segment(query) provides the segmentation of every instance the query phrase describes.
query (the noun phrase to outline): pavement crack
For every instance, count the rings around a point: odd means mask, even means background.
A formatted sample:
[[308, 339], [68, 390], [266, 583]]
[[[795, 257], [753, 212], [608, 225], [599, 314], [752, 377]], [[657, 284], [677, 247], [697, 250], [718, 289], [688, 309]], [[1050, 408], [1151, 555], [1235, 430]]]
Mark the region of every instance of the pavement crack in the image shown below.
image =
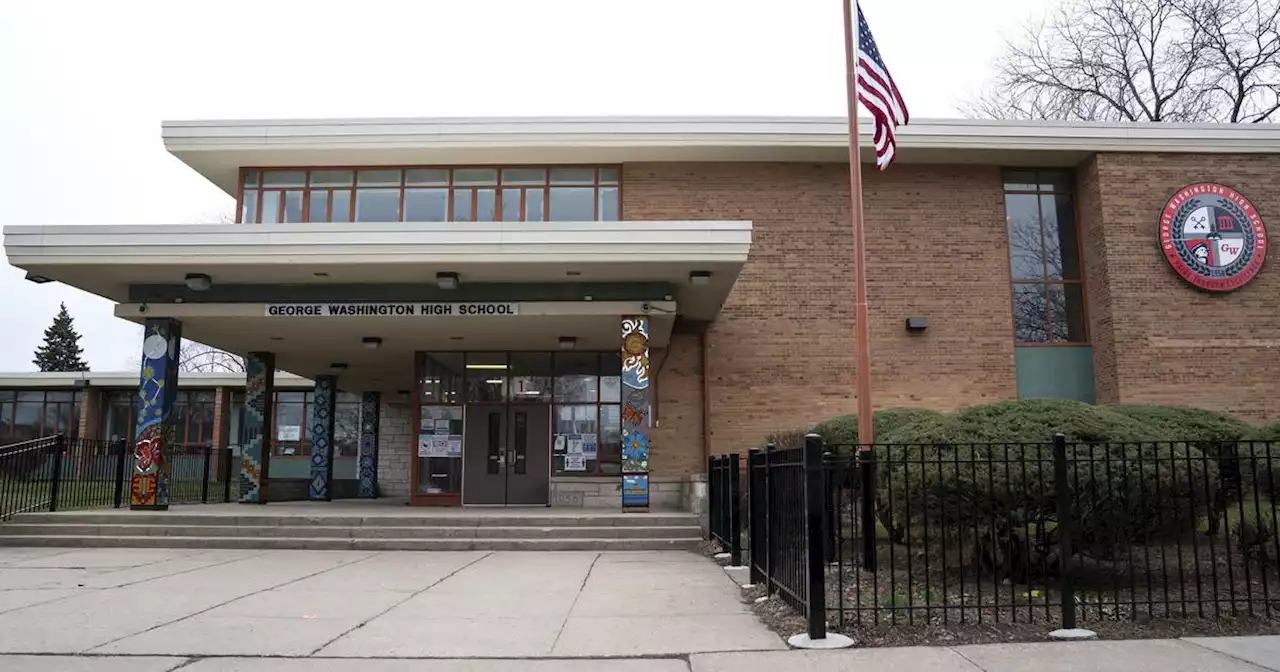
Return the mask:
[[597, 553], [593, 559], [589, 568], [581, 583], [568, 612], [557, 633], [549, 652], [554, 653], [569, 619], [572, 615], [578, 601], [585, 590], [585, 586], [591, 575], [596, 564], [602, 555], [601, 553]]
[[984, 668], [968, 657], [961, 652], [958, 647], [945, 647], [965, 661], [975, 669], [986, 672], [986, 668]]
[[484, 554], [461, 566], [419, 590], [411, 593], [405, 598], [395, 603], [383, 610], [358, 623], [354, 626], [323, 643], [309, 653], [307, 657], [315, 656], [318, 652], [345, 636], [363, 627], [369, 623], [450, 578], [490, 556], [494, 552], [485, 552]]
[[372, 552], [362, 557], [329, 567], [277, 584], [218, 603], [206, 608], [186, 615], [130, 634], [115, 638], [87, 649], [83, 652], [88, 652], [108, 646], [119, 641], [187, 620], [242, 599], [280, 588], [331, 571], [366, 561], [375, 556]]

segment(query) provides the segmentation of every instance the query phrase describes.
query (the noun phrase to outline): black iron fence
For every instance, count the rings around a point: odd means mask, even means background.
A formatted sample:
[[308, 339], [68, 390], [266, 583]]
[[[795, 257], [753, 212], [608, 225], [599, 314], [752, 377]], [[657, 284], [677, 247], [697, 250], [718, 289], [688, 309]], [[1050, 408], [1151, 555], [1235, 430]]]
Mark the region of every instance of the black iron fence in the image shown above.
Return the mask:
[[[747, 543], [752, 578], [808, 616], [811, 638], [825, 637], [826, 622], [839, 631], [879, 625], [1035, 623], [1068, 628], [1080, 623], [1236, 616], [1280, 617], [1280, 445], [1257, 442], [1198, 442], [1088, 443], [1058, 439], [1046, 443], [828, 446], [812, 435], [805, 450], [751, 450], [748, 459]], [[711, 481], [711, 499], [719, 497], [723, 478]]]
[[709, 458], [708, 468], [709, 493], [715, 493], [715, 497], [709, 498], [708, 506], [710, 538], [721, 544], [730, 555], [731, 564], [737, 566], [742, 564], [741, 523], [740, 457], [736, 454]]
[[[25, 512], [104, 508], [128, 507], [130, 485], [135, 459], [125, 440], [110, 441], [74, 438], [57, 435], [0, 447], [0, 520]], [[191, 503], [230, 502], [236, 495], [236, 472], [231, 451], [204, 445], [180, 444], [172, 447], [168, 455], [170, 466], [170, 502], [176, 504]]]

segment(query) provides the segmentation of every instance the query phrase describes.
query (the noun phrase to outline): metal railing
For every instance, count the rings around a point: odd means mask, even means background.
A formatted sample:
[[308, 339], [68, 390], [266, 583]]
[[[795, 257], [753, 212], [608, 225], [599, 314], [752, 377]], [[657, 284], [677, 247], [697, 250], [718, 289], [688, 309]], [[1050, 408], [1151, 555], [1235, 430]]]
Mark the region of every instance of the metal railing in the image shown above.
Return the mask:
[[[823, 639], [826, 625], [845, 632], [873, 626], [1031, 623], [1070, 628], [1082, 623], [1233, 616], [1280, 617], [1280, 445], [1260, 442], [1070, 442], [1060, 436], [1044, 443], [824, 446], [818, 436], [809, 436], [805, 450], [751, 450], [748, 459], [748, 546], [751, 577], [808, 618], [810, 638]], [[710, 479], [710, 499], [721, 498], [725, 477]]]
[[[112, 441], [76, 438], [56, 435], [0, 447], [0, 521], [25, 512], [128, 507], [130, 483], [136, 459], [125, 440]], [[210, 445], [177, 444], [168, 453], [170, 468], [170, 502], [174, 504], [234, 501], [236, 473], [230, 449], [213, 449]]]
[[708, 501], [709, 529], [711, 539], [720, 543], [723, 549], [730, 554], [730, 563], [735, 566], [742, 565], [742, 543], [740, 473], [740, 457], [736, 454], [709, 458], [708, 471], [709, 491], [717, 494]]

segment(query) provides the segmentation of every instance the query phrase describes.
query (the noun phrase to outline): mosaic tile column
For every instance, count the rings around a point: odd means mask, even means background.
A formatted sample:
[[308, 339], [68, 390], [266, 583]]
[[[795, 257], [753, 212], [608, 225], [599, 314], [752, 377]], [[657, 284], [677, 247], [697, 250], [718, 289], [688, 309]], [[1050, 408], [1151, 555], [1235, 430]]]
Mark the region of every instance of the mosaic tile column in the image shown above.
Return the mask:
[[166, 317], [145, 320], [134, 444], [135, 462], [131, 480], [130, 508], [136, 510], [168, 510], [170, 497], [170, 468], [168, 451], [174, 440], [172, 411], [177, 393], [178, 367], [181, 342], [181, 323]]
[[623, 481], [622, 498], [623, 508], [647, 508], [649, 504], [648, 471], [650, 413], [649, 378], [648, 317], [634, 316], [622, 318], [622, 477]]
[[308, 499], [314, 501], [329, 501], [333, 467], [332, 451], [335, 420], [334, 408], [336, 400], [337, 378], [331, 375], [315, 376], [315, 382], [308, 438], [310, 443], [311, 478], [308, 489]]
[[363, 392], [361, 400], [360, 441], [359, 450], [359, 486], [358, 497], [363, 498], [377, 498], [377, 476], [378, 456], [380, 392]]
[[241, 461], [239, 478], [240, 488], [240, 503], [253, 504], [266, 504], [268, 500], [268, 485], [274, 406], [274, 354], [266, 352], [250, 352], [246, 360], [246, 383], [245, 404], [242, 431], [245, 438], [241, 450]]

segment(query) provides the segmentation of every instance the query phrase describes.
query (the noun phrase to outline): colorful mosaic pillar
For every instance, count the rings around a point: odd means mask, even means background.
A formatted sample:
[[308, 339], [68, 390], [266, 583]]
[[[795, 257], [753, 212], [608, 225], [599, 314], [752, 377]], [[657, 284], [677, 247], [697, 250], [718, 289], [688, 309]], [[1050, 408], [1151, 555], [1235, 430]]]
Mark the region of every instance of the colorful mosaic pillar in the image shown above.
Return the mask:
[[174, 434], [172, 411], [177, 392], [179, 358], [181, 343], [181, 322], [166, 318], [154, 318], [145, 321], [134, 446], [135, 465], [131, 481], [130, 508], [136, 510], [168, 510], [170, 497], [170, 464], [168, 458], [168, 451], [173, 442]]
[[311, 478], [308, 489], [308, 499], [314, 501], [329, 501], [333, 466], [332, 452], [335, 417], [334, 412], [337, 388], [337, 377], [330, 375], [320, 375], [315, 377], [315, 382], [308, 439], [310, 443]]
[[361, 402], [360, 443], [359, 448], [359, 486], [358, 497], [363, 498], [377, 498], [377, 473], [378, 457], [380, 392], [363, 392]]
[[647, 508], [649, 504], [648, 472], [650, 412], [649, 377], [648, 318], [640, 316], [622, 318], [622, 390], [623, 396], [622, 419], [622, 477], [623, 481], [622, 500], [623, 508]]
[[240, 503], [255, 504], [266, 504], [268, 500], [268, 481], [274, 406], [274, 354], [266, 352], [250, 352], [246, 362], [246, 391], [242, 432], [245, 437], [241, 448], [240, 487]]

